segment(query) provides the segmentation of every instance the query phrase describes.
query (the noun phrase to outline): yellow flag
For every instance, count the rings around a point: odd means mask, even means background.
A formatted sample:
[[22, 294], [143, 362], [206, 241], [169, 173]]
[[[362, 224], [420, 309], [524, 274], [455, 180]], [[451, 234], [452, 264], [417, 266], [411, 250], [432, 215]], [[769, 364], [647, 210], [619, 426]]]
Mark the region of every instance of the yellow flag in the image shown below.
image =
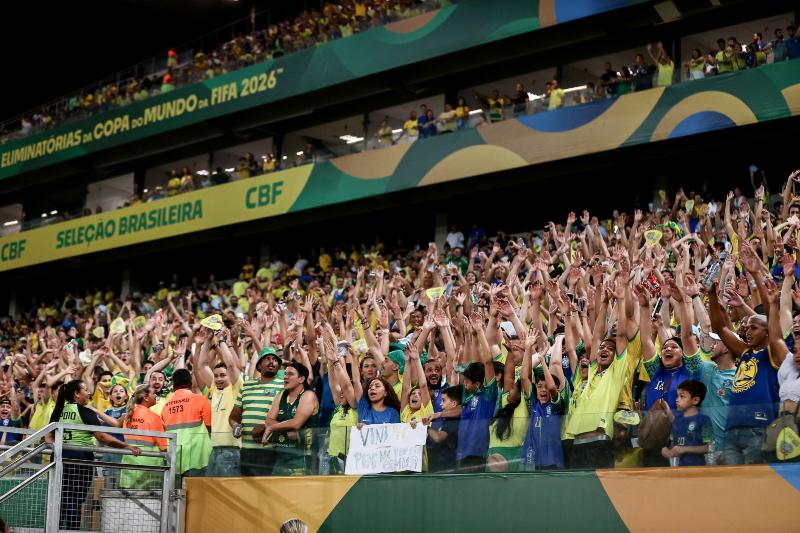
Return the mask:
[[99, 327], [95, 327], [92, 331], [92, 334], [98, 339], [103, 339], [105, 336], [105, 331], [103, 327], [101, 326], [97, 326]]
[[213, 314], [201, 320], [201, 325], [205, 327], [214, 331], [220, 331], [223, 327], [223, 323], [221, 315], [217, 314]]
[[652, 247], [659, 242], [662, 237], [662, 231], [654, 229], [653, 230], [649, 230], [644, 233], [645, 241], [647, 247]]
[[120, 334], [126, 332], [126, 326], [124, 321], [121, 317], [117, 317], [111, 324], [110, 329], [112, 333]]
[[776, 441], [776, 455], [779, 460], [786, 460], [793, 459], [800, 456], [800, 438], [794, 430], [788, 427], [781, 430]]
[[434, 300], [440, 297], [444, 294], [445, 288], [440, 286], [441, 287], [433, 287], [426, 290], [426, 294], [430, 300]]

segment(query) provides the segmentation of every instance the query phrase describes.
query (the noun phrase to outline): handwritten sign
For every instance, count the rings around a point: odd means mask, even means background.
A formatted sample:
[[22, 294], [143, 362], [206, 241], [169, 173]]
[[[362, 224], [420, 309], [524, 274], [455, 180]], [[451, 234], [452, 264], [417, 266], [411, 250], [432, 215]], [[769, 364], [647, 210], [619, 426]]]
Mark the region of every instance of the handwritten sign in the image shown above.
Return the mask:
[[426, 426], [419, 424], [413, 429], [410, 424], [381, 424], [363, 426], [361, 430], [356, 427], [351, 427], [350, 445], [346, 463], [345, 474], [356, 475], [404, 471], [421, 472], [422, 468], [422, 452], [426, 440], [427, 430]]

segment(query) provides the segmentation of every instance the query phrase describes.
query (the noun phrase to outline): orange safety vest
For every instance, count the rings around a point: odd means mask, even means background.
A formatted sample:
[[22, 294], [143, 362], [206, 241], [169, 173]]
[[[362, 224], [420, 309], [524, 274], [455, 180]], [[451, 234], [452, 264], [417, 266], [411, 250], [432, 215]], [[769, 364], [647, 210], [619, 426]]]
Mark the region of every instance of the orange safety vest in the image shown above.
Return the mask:
[[[125, 427], [129, 429], [159, 432], [165, 432], [165, 427], [162, 419], [148, 408], [140, 404], [135, 406], [130, 422]], [[125, 442], [137, 446], [156, 446], [163, 451], [167, 446], [167, 439], [163, 438], [146, 436], [133, 435], [125, 436]]]
[[161, 413], [167, 431], [176, 434], [178, 450], [177, 459], [177, 468], [179, 475], [190, 469], [201, 469], [207, 466], [211, 450], [211, 443], [209, 433], [207, 429], [211, 427], [211, 406], [209, 401], [205, 396], [193, 393], [188, 389], [178, 389], [165, 404]]
[[172, 397], [166, 402], [162, 410], [161, 416], [167, 431], [171, 431], [195, 427], [204, 424], [210, 428], [211, 426], [211, 409], [209, 400], [205, 396], [194, 393], [189, 389], [179, 389], [174, 392]]

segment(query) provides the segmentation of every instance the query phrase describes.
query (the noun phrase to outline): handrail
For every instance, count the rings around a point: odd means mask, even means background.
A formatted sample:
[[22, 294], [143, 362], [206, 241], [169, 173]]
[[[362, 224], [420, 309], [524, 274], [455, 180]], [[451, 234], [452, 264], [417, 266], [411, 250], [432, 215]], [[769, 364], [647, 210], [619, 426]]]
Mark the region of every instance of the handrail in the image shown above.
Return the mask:
[[50, 433], [56, 429], [57, 425], [56, 423], [50, 423], [50, 424], [31, 434], [27, 437], [4, 452], [0, 453], [0, 463], [4, 462], [9, 458], [25, 448], [30, 444]]
[[56, 466], [56, 462], [50, 462], [40, 470], [33, 474], [29, 477], [15, 486], [4, 494], [0, 495], [0, 503], [4, 502], [4, 501], [23, 489], [24, 488], [40, 477], [45, 473]]
[[97, 426], [77, 424], [60, 423], [59, 426], [66, 430], [78, 430], [92, 432], [100, 432], [114, 434], [121, 434], [135, 436], [143, 436], [169, 439], [173, 439], [176, 437], [175, 433], [139, 430], [123, 428], [119, 428], [108, 426]]
[[[115, 448], [100, 446], [80, 446], [64, 444], [63, 447], [64, 450], [89, 452], [105, 454], [108, 453], [120, 455], [133, 455], [132, 451], [125, 449]], [[163, 452], [141, 451], [140, 455], [146, 457], [167, 458], [167, 453]]]
[[4, 466], [0, 471], [0, 478], [15, 468], [20, 464], [26, 461], [30, 457], [38, 453], [45, 448], [50, 448], [49, 444], [43, 442], [36, 447], [32, 449], [25, 454], [21, 456]]

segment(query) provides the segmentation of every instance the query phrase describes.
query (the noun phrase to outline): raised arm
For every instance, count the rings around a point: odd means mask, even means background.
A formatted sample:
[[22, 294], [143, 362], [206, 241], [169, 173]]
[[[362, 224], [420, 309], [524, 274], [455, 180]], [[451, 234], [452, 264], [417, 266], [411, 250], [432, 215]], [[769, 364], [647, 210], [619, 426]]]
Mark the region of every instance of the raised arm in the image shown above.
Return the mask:
[[734, 358], [738, 358], [747, 350], [747, 346], [728, 326], [724, 316], [724, 311], [718, 300], [716, 283], [708, 293], [709, 303], [709, 314], [711, 323], [712, 331], [717, 334], [725, 345], [730, 351]]
[[471, 325], [475, 332], [477, 337], [479, 350], [478, 350], [480, 359], [484, 366], [485, 371], [484, 384], [490, 384], [495, 378], [494, 365], [488, 342], [486, 338], [482, 321], [479, 317], [471, 316], [470, 321]]
[[780, 293], [776, 285], [771, 284], [767, 289], [767, 294], [768, 304], [771, 308], [771, 312], [768, 316], [768, 327], [769, 349], [770, 356], [774, 365], [779, 367], [789, 352], [785, 343], [783, 333], [780, 323]]

